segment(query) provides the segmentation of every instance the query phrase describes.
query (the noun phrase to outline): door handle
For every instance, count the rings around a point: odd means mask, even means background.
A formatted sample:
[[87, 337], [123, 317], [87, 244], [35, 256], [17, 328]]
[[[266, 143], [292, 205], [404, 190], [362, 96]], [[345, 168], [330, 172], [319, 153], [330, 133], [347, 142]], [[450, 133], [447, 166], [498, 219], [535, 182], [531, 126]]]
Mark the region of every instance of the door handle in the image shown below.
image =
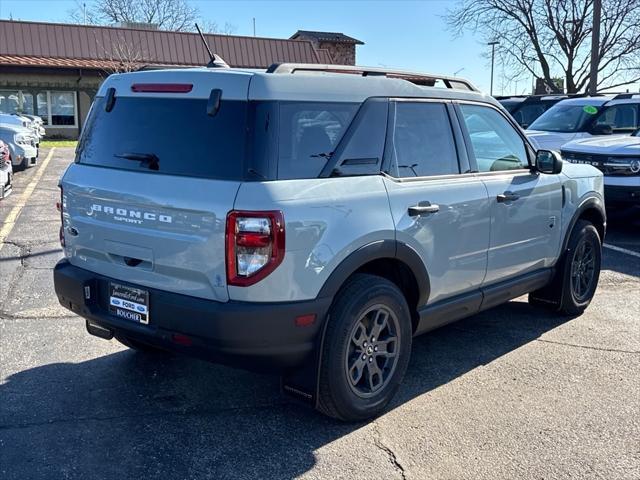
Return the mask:
[[497, 201], [500, 203], [515, 201], [519, 199], [520, 197], [519, 195], [509, 191], [507, 191], [502, 194], [497, 195]]
[[408, 208], [408, 212], [409, 216], [418, 216], [437, 213], [440, 209], [439, 205], [435, 204], [431, 204], [431, 203], [427, 201], [419, 202], [419, 204]]

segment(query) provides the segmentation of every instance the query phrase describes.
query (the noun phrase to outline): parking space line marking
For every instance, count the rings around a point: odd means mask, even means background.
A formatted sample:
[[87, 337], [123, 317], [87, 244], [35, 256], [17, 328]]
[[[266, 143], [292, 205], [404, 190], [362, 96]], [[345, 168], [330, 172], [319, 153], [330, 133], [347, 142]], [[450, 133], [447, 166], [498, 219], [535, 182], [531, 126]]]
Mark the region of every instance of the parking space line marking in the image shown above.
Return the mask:
[[606, 244], [603, 244], [604, 247], [615, 251], [636, 257], [640, 258], [640, 253], [631, 250], [604, 243]]
[[5, 241], [11, 233], [23, 208], [26, 204], [36, 187], [53, 155], [56, 147], [52, 147], [48, 155], [42, 163], [32, 179], [20, 196], [19, 200], [7, 216], [1, 229], [0, 230], [0, 251], [2, 250]]

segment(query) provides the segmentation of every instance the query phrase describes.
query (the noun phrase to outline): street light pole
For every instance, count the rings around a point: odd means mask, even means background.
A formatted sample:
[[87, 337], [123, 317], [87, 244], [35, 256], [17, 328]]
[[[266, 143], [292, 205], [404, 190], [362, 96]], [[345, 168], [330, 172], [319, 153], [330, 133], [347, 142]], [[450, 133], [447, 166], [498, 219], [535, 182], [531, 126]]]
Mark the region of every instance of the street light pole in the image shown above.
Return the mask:
[[589, 92], [592, 96], [597, 93], [597, 78], [598, 74], [600, 33], [601, 11], [602, 6], [601, 4], [601, 0], [594, 0], [593, 9], [593, 16], [591, 56]]
[[493, 92], [494, 70], [495, 48], [495, 46], [499, 44], [499, 42], [497, 41], [492, 41], [487, 43], [487, 45], [490, 45], [492, 49], [491, 52], [491, 70], [490, 91], [490, 95], [493, 96]]

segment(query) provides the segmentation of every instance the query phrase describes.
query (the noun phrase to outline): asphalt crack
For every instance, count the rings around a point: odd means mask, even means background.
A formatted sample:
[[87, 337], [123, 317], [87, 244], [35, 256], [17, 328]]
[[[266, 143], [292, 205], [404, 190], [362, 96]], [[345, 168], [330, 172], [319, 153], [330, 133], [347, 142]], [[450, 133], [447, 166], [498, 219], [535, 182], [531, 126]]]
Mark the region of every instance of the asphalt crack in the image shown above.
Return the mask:
[[640, 354], [640, 351], [627, 350], [610, 348], [599, 347], [561, 342], [549, 340], [541, 339], [536, 339], [536, 341], [553, 344], [570, 347], [577, 348], [592, 350], [607, 352], [619, 353], [636, 354]]
[[380, 431], [378, 423], [375, 420], [372, 424], [372, 429], [373, 427], [375, 433], [374, 438], [374, 443], [376, 447], [385, 453], [396, 471], [398, 472], [403, 480], [406, 480], [407, 478], [405, 469], [398, 459], [395, 453], [391, 448], [384, 444], [382, 440], [382, 435]]

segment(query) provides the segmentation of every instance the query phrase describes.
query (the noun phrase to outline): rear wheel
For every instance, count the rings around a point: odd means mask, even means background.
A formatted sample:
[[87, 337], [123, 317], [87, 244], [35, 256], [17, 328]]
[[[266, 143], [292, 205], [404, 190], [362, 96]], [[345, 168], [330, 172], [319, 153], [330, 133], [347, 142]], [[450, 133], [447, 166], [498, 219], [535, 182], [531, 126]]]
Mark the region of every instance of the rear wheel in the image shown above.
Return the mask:
[[371, 275], [359, 274], [352, 277], [339, 293], [331, 310], [323, 348], [320, 376], [319, 409], [325, 414], [346, 421], [362, 420], [380, 414], [396, 392], [406, 371], [410, 355], [412, 332], [409, 309], [402, 293], [395, 284], [383, 278]]
[[164, 350], [160, 348], [139, 341], [125, 336], [119, 335], [114, 338], [118, 341], [127, 347], [140, 352], [151, 353], [162, 353], [164, 354], [169, 353]]

